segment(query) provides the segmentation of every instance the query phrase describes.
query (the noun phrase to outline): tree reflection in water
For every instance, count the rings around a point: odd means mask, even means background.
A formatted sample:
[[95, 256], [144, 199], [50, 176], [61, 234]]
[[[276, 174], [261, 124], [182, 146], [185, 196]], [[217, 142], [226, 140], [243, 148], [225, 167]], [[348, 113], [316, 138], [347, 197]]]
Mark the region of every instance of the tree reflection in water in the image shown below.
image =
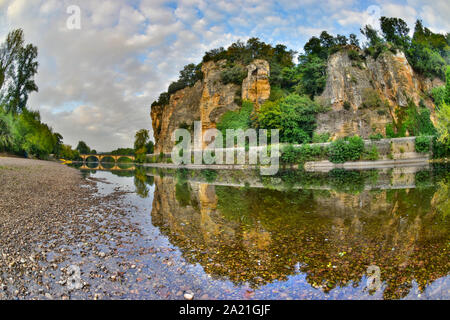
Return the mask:
[[[368, 266], [373, 265], [380, 267], [384, 299], [394, 299], [406, 297], [415, 282], [422, 291], [435, 280], [447, 276], [450, 270], [449, 253], [450, 247], [449, 180], [448, 167], [427, 171], [410, 171], [386, 170], [382, 172], [336, 172], [309, 177], [303, 171], [269, 179], [241, 176], [241, 181], [230, 173], [216, 175], [215, 182], [202, 180], [202, 175], [185, 171], [160, 173], [154, 173], [155, 189], [151, 221], [182, 251], [185, 258], [191, 263], [200, 263], [207, 273], [216, 278], [229, 280], [236, 284], [249, 283], [254, 289], [275, 281], [286, 281], [290, 275], [305, 273], [307, 282], [313, 287], [328, 292], [337, 287], [358, 286], [364, 283]], [[145, 173], [138, 172], [135, 177], [136, 188], [144, 197], [148, 192], [145, 188]], [[308, 183], [309, 189], [295, 189], [297, 182]], [[227, 186], [241, 183], [242, 187]]]

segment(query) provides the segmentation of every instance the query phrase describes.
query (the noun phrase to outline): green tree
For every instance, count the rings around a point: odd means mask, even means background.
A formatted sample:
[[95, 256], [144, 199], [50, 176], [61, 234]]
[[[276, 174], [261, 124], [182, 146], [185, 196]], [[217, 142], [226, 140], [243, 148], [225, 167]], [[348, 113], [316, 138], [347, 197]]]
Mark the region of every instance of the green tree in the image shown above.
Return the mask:
[[8, 34], [5, 42], [0, 45], [0, 91], [2, 88], [5, 80], [7, 76], [11, 71], [13, 67], [13, 63], [15, 60], [19, 52], [22, 48], [24, 43], [24, 35], [22, 29], [17, 29], [12, 31]]
[[134, 146], [135, 150], [137, 150], [145, 146], [149, 139], [149, 131], [146, 129], [142, 129], [138, 131], [137, 131], [135, 135], [135, 139]]
[[4, 119], [0, 118], [0, 151], [2, 151], [6, 150], [11, 146], [13, 142], [13, 138], [9, 129], [8, 125]]
[[148, 143], [149, 137], [149, 131], [145, 129], [140, 129], [142, 130], [137, 131], [135, 135], [135, 140], [134, 144], [135, 152], [135, 156], [136, 162], [142, 163], [146, 161], [146, 155], [148, 152], [146, 145]]
[[322, 93], [325, 87], [326, 83], [326, 70], [327, 64], [326, 60], [324, 60], [314, 55], [309, 55], [299, 57], [300, 61], [299, 70], [301, 74], [301, 87], [302, 93], [308, 94], [313, 97]]
[[382, 33], [386, 41], [390, 42], [396, 46], [403, 49], [407, 49], [409, 42], [410, 44], [410, 39], [408, 35], [410, 29], [408, 27], [405, 21], [399, 18], [380, 17], [380, 22]]
[[145, 146], [147, 150], [147, 153], [152, 154], [154, 151], [154, 142], [152, 141], [148, 141]]
[[89, 146], [83, 141], [79, 141], [78, 146], [77, 144], [76, 150], [81, 154], [90, 154], [91, 150]]
[[37, 91], [39, 90], [34, 80], [34, 77], [37, 72], [38, 62], [36, 61], [38, 52], [37, 47], [29, 44], [18, 50], [17, 57], [11, 72], [11, 84], [8, 89], [8, 92], [6, 97], [7, 101], [7, 111], [18, 112], [22, 111], [26, 106], [30, 92]]
[[450, 104], [448, 104], [444, 102], [445, 103], [442, 103], [437, 111], [437, 118], [438, 120], [437, 125], [437, 129], [439, 136], [439, 141], [444, 144], [449, 148], [450, 148]]
[[360, 29], [360, 32], [365, 36], [368, 41], [368, 42], [366, 45], [366, 46], [371, 47], [375, 47], [383, 42], [383, 40], [375, 29], [368, 25], [367, 24], [364, 28]]
[[259, 128], [268, 129], [280, 129], [280, 142], [297, 143], [301, 143], [310, 142], [314, 131], [316, 127], [316, 121], [315, 116], [320, 108], [320, 106], [306, 96], [300, 96], [296, 94], [291, 94], [286, 97], [274, 102], [268, 101], [263, 104], [257, 114], [257, 120]]

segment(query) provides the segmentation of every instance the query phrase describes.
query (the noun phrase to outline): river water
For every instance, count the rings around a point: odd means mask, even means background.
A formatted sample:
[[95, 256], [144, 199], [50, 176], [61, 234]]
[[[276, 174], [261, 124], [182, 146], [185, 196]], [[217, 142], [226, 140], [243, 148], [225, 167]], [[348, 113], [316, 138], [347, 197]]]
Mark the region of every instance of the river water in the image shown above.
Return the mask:
[[122, 190], [121, 203], [129, 209], [127, 219], [135, 223], [141, 235], [132, 241], [141, 254], [129, 257], [140, 273], [130, 278], [133, 283], [132, 289], [123, 291], [122, 298], [183, 299], [184, 292], [192, 292], [196, 299], [450, 299], [450, 171], [448, 165], [434, 165], [430, 167], [358, 171], [335, 170], [328, 173], [311, 173], [295, 170], [286, 170], [273, 177], [260, 176], [256, 170], [243, 171], [175, 170], [138, 167], [128, 170], [103, 171], [82, 170], [84, 177], [97, 181], [99, 196]]

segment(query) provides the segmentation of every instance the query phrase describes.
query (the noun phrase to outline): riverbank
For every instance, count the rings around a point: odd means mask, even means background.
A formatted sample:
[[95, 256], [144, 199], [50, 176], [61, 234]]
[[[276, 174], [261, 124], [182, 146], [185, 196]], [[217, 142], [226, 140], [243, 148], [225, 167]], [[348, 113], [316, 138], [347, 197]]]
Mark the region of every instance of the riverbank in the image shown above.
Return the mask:
[[[0, 162], [0, 249], [0, 299], [101, 299], [111, 297], [119, 297], [130, 290], [130, 284], [124, 275], [133, 264], [116, 252], [117, 248], [139, 236], [139, 229], [125, 217], [129, 211], [119, 204], [124, 191], [115, 190], [105, 195], [100, 195], [96, 192], [99, 182], [83, 178], [80, 171], [55, 162], [1, 157]], [[113, 280], [122, 276], [124, 280], [118, 287]], [[113, 259], [123, 261], [121, 266], [113, 262]], [[81, 267], [81, 277], [76, 277]], [[74, 279], [73, 285], [69, 282]]]

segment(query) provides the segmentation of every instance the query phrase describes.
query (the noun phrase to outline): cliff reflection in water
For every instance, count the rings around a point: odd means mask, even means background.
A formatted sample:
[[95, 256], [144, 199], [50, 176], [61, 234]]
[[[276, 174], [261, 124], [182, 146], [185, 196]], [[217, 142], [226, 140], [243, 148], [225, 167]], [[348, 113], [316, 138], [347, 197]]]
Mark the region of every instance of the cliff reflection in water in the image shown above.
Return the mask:
[[[326, 292], [338, 287], [352, 286], [357, 287], [365, 282], [367, 267], [373, 264], [381, 268], [383, 298], [392, 299], [405, 297], [416, 282], [421, 292], [436, 279], [448, 276], [450, 270], [449, 253], [450, 233], [449, 180], [448, 167], [431, 170], [388, 170], [377, 172], [335, 172], [310, 176], [303, 172], [290, 171], [268, 179], [254, 174], [189, 171], [147, 172], [147, 176], [154, 176], [155, 189], [152, 212], [152, 221], [182, 252], [187, 262], [200, 264], [208, 274], [217, 279], [229, 280], [238, 285], [247, 282], [255, 289], [276, 281], [285, 281], [292, 275], [303, 273], [311, 286]], [[443, 288], [448, 291], [448, 282], [446, 277]], [[298, 184], [309, 187], [299, 190]]]

